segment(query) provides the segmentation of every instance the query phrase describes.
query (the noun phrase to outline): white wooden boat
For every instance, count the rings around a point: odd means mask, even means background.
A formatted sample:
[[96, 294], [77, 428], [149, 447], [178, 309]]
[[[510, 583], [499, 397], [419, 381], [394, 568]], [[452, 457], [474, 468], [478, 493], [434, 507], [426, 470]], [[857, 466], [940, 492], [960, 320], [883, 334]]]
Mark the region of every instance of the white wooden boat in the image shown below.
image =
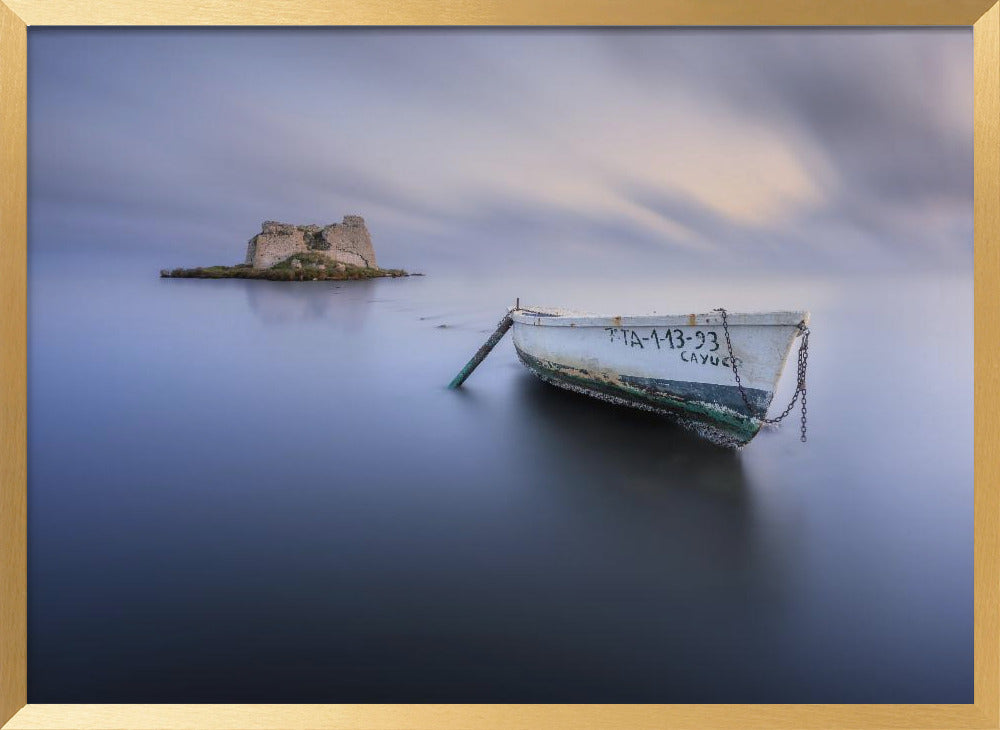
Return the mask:
[[[809, 312], [725, 313], [721, 310], [703, 314], [624, 316], [599, 316], [564, 313], [556, 310], [518, 308], [510, 311], [514, 343], [519, 359], [539, 378], [554, 385], [616, 403], [673, 416], [681, 424], [716, 442], [740, 446], [750, 441], [761, 429], [794, 341], [807, 331]], [[799, 387], [804, 389], [804, 361], [800, 356]], [[733, 357], [736, 362], [740, 383], [735, 380]]]
[[[459, 388], [510, 328], [518, 357], [534, 374], [548, 383], [608, 401], [671, 416], [684, 426], [715, 442], [739, 447], [748, 443], [765, 423], [775, 423], [786, 416], [801, 396], [801, 439], [805, 441], [806, 365], [808, 354], [808, 311], [786, 311], [755, 313], [730, 313], [720, 309], [704, 314], [617, 316], [589, 315], [542, 308], [522, 308], [518, 305], [509, 310], [493, 334], [449, 385]], [[777, 419], [766, 416], [793, 343], [800, 337], [796, 391], [791, 403]]]

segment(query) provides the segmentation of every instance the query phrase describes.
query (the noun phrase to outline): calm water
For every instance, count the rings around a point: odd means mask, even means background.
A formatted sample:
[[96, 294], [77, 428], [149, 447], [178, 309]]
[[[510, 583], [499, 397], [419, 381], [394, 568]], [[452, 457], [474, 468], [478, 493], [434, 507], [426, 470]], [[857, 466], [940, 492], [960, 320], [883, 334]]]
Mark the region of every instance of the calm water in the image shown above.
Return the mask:
[[[96, 268], [39, 254], [31, 257], [29, 376], [29, 701], [410, 702], [972, 702], [972, 279], [711, 280], [615, 284], [614, 280], [466, 280], [443, 276], [344, 284], [160, 280], [149, 263]], [[813, 310], [808, 445], [799, 444], [794, 426], [763, 433], [742, 453], [718, 449], [654, 416], [620, 409], [543, 385], [521, 367], [507, 339], [458, 393], [444, 388], [517, 295], [525, 303], [595, 309], [681, 311], [804, 306]], [[781, 401], [794, 385], [786, 372]]]

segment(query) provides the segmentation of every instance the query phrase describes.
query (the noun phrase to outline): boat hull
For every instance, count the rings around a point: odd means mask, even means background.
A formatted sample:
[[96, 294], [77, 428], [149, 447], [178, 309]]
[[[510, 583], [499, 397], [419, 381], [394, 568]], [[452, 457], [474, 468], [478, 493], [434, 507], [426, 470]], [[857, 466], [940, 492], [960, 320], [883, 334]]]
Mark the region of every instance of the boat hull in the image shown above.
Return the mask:
[[513, 313], [513, 339], [518, 356], [530, 371], [550, 384], [604, 400], [670, 416], [684, 426], [717, 443], [740, 447], [752, 439], [761, 427], [794, 340], [800, 332], [798, 324], [808, 320], [807, 312], [788, 312], [730, 316], [730, 337], [750, 409], [749, 411], [735, 382], [721, 318], [718, 314], [650, 317], [575, 317], [520, 310]]

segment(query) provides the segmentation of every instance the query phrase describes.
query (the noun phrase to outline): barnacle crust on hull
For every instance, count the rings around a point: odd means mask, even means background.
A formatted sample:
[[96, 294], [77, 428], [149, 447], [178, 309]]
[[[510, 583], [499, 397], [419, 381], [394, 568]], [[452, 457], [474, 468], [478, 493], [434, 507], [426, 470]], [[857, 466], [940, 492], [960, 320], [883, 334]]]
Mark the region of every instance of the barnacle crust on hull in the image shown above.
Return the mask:
[[[752, 439], [761, 428], [761, 421], [735, 411], [717, 402], [685, 398], [676, 393], [657, 391], [651, 386], [642, 387], [614, 373], [587, 370], [537, 358], [515, 347], [518, 356], [532, 373], [547, 383], [608, 402], [661, 414], [671, 418], [680, 425], [719, 445], [740, 448]], [[720, 393], [726, 393], [717, 400], [731, 400], [727, 386], [718, 386]]]

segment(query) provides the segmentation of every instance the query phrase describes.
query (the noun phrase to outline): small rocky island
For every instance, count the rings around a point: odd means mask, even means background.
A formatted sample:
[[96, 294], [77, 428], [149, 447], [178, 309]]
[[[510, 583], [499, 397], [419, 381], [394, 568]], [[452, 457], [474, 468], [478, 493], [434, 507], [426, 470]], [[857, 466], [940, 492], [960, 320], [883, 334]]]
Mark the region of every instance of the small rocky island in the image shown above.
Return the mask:
[[408, 276], [407, 272], [397, 269], [383, 269], [378, 267], [370, 236], [363, 217], [355, 215], [346, 215], [341, 222], [325, 226], [288, 224], [272, 221], [265, 221], [260, 232], [250, 239], [244, 263], [231, 266], [216, 266], [185, 269], [161, 270], [160, 275], [165, 278], [241, 278], [292, 281], [339, 280]]

